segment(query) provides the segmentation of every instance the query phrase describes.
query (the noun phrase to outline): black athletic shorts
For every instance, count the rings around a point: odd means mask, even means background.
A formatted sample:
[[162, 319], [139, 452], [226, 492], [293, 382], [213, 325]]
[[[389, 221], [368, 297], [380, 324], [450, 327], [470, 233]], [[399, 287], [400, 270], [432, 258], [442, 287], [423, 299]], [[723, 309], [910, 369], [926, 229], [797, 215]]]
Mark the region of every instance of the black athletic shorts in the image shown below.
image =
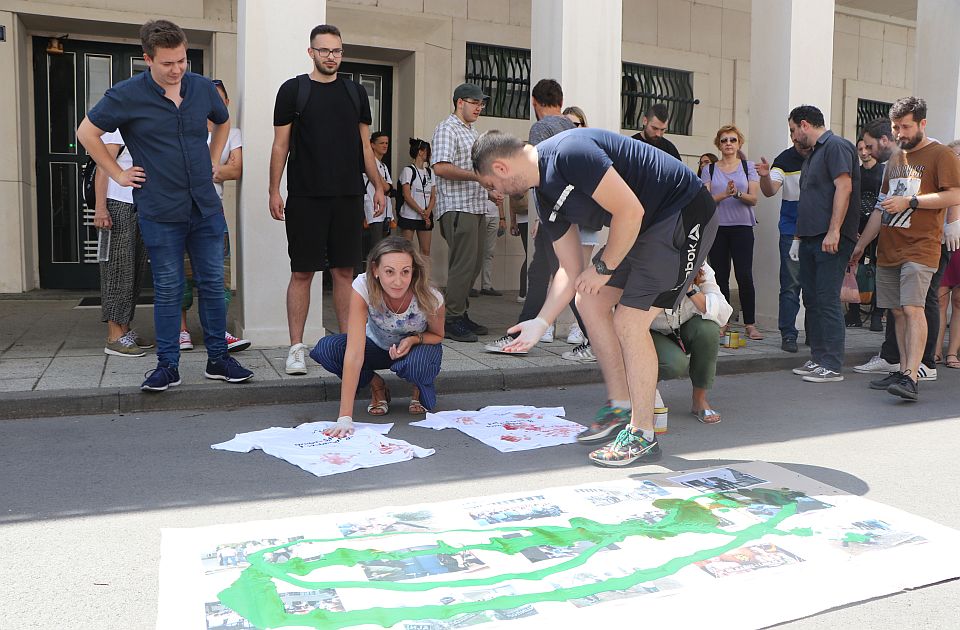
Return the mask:
[[362, 244], [364, 215], [362, 195], [331, 197], [288, 197], [285, 209], [285, 226], [288, 243], [288, 253], [291, 263], [291, 272], [313, 272], [331, 268], [357, 267], [362, 261]]
[[[716, 205], [711, 195], [704, 186], [690, 203], [676, 217], [660, 221], [642, 233], [623, 261], [618, 266], [607, 286], [623, 289], [620, 303], [626, 306], [646, 310], [652, 306], [669, 309], [675, 308], [695, 277], [698, 270], [704, 262], [716, 236], [717, 222], [715, 215]], [[593, 260], [598, 260], [602, 249]]]
[[435, 223], [435, 217], [430, 223], [428, 227], [424, 219], [412, 219], [401, 216], [398, 219], [398, 226], [401, 230], [432, 231]]

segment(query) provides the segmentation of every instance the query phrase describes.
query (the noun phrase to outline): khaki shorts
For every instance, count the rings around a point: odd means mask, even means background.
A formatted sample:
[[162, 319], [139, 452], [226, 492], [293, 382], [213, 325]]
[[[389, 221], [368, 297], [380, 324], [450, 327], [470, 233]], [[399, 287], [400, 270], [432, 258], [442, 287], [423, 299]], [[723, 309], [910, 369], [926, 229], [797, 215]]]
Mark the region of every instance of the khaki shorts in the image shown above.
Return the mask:
[[899, 266], [889, 267], [878, 266], [876, 275], [877, 307], [882, 308], [898, 308], [902, 306], [924, 306], [932, 277], [937, 269], [913, 262], [907, 262]]

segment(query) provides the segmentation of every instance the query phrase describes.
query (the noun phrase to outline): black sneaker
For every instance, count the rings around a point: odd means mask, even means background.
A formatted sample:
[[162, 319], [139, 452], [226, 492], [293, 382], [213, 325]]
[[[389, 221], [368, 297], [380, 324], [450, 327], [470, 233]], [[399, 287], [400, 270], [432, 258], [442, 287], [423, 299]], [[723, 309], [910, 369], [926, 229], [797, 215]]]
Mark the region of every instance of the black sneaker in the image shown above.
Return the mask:
[[445, 321], [445, 337], [456, 341], [465, 342], [478, 342], [478, 337], [470, 329], [462, 316], [458, 318], [452, 319]]
[[881, 332], [885, 329], [883, 327], [882, 316], [871, 316], [871, 320], [869, 330], [873, 332]]
[[891, 384], [886, 390], [891, 394], [906, 400], [914, 401], [918, 400], [918, 383], [913, 380], [907, 372], [899, 374], [900, 378], [896, 382]]
[[253, 372], [245, 368], [235, 359], [232, 356], [226, 355], [218, 359], [208, 359], [205, 371], [205, 377], [209, 379], [226, 381], [232, 383], [239, 383], [253, 378], [254, 374]]
[[798, 353], [798, 347], [796, 339], [787, 338], [782, 340], [781, 348], [783, 351], [791, 353]]
[[661, 460], [662, 454], [656, 437], [650, 441], [643, 438], [639, 430], [635, 432], [628, 426], [620, 432], [615, 440], [606, 446], [590, 453], [589, 458], [593, 464], [604, 467], [623, 467], [643, 463], [651, 463]]
[[166, 363], [160, 363], [154, 370], [146, 374], [146, 379], [141, 386], [141, 391], [154, 392], [159, 392], [167, 390], [168, 388], [180, 385], [181, 381], [177, 367], [173, 367]]
[[886, 390], [893, 384], [898, 382], [902, 376], [902, 373], [898, 371], [891, 372], [885, 377], [881, 379], [870, 381], [869, 388], [875, 390]]
[[471, 288], [468, 293], [468, 297], [473, 298], [479, 297], [480, 295], [480, 291], [476, 290], [478, 289]]
[[489, 334], [489, 331], [486, 327], [475, 322], [470, 319], [468, 313], [464, 312], [463, 319], [470, 331], [476, 335], [485, 335]]
[[503, 295], [503, 293], [491, 287], [492, 288], [484, 288], [480, 290], [480, 295], [485, 296], [490, 296], [499, 297]]
[[631, 410], [613, 406], [608, 400], [605, 405], [598, 411], [591, 426], [577, 435], [577, 442], [585, 444], [589, 444], [609, 440], [611, 436], [619, 432], [629, 424], [631, 417]]

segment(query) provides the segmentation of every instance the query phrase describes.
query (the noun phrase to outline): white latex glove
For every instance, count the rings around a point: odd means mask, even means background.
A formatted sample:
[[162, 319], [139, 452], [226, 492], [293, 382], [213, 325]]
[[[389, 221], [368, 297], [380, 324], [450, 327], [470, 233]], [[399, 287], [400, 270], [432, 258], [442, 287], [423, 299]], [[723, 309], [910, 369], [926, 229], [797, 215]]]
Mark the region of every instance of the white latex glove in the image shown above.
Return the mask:
[[544, 319], [537, 317], [533, 319], [518, 323], [507, 331], [509, 333], [520, 333], [518, 337], [511, 343], [503, 348], [503, 352], [526, 352], [538, 342], [546, 331], [549, 325]]
[[960, 249], [960, 220], [957, 220], [945, 225], [944, 232], [944, 238], [948, 251], [952, 252]]
[[351, 416], [340, 416], [334, 426], [323, 431], [324, 435], [331, 437], [347, 437], [353, 434], [354, 430], [353, 422]]
[[799, 261], [799, 250], [800, 242], [798, 239], [794, 239], [791, 244], [789, 252], [789, 257], [792, 261], [797, 262]]

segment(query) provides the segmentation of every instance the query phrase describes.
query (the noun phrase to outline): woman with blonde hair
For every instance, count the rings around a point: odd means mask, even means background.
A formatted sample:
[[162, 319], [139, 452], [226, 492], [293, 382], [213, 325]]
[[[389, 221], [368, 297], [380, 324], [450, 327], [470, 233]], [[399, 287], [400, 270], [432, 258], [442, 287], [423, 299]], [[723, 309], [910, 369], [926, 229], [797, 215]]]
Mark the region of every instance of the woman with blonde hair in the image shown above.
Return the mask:
[[336, 426], [328, 430], [328, 435], [343, 436], [353, 433], [352, 417], [357, 387], [371, 385], [371, 398], [367, 410], [370, 415], [381, 416], [388, 413], [391, 397], [385, 381], [375, 371], [388, 369], [413, 386], [408, 412], [421, 415], [436, 405], [435, 379], [440, 370], [444, 332], [444, 304], [442, 295], [429, 284], [424, 260], [408, 239], [393, 236], [383, 239], [374, 246], [368, 255], [366, 272], [359, 275], [353, 282], [346, 334], [326, 336], [319, 341], [309, 355], [327, 370], [342, 379], [339, 417]]
[[562, 112], [562, 114], [572, 121], [577, 128], [585, 128], [588, 126], [586, 117], [584, 112], [580, 107], [574, 106], [566, 107]]
[[743, 322], [750, 339], [759, 340], [764, 338], [757, 328], [755, 320], [755, 307], [756, 301], [752, 267], [753, 263], [755, 212], [759, 191], [759, 177], [754, 163], [742, 158], [741, 148], [746, 138], [735, 125], [724, 125], [718, 131], [713, 142], [721, 154], [720, 159], [702, 169], [701, 179], [717, 204], [718, 232], [709, 255], [710, 266], [715, 270], [717, 283], [724, 297], [730, 302], [729, 279], [732, 261], [738, 287]]

